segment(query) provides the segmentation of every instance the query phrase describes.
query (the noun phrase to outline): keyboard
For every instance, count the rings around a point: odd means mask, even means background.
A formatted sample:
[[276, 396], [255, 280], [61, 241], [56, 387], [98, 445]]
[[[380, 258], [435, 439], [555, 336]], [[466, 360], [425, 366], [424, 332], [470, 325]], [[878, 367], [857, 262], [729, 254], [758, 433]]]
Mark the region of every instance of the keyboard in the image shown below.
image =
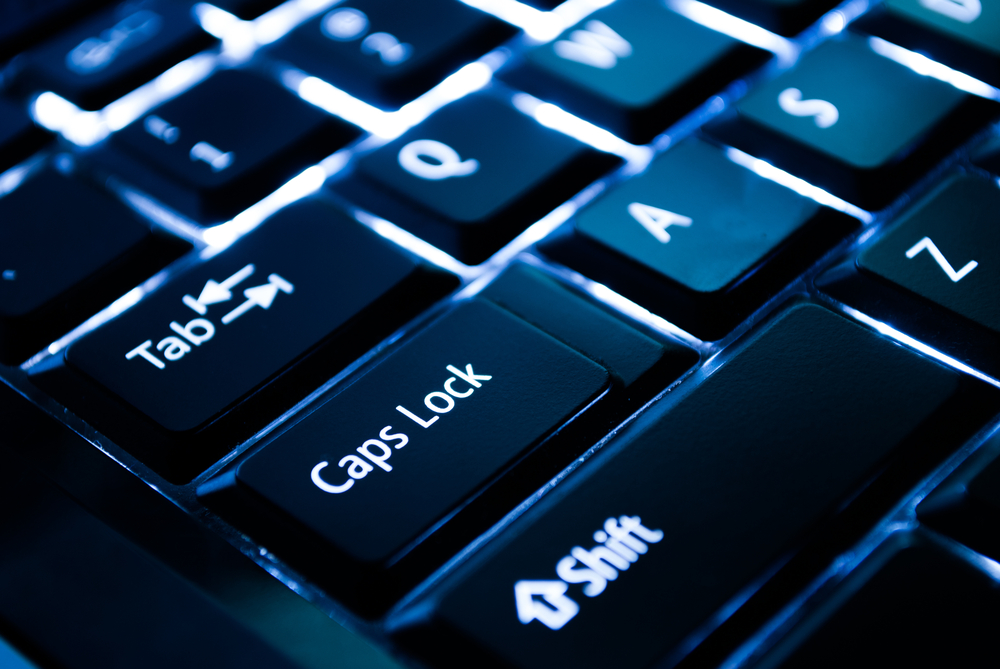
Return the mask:
[[0, 660], [12, 667], [724, 667], [728, 669], [992, 665], [1000, 597], [1000, 13], [989, 0], [423, 0], [59, 1], [0, 5], [0, 535]]

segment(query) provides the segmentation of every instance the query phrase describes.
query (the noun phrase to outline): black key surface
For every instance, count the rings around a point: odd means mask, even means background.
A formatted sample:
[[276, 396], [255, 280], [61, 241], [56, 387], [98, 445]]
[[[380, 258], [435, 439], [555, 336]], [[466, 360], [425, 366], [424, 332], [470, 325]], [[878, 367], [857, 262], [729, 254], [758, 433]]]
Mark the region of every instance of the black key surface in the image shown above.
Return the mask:
[[542, 248], [548, 255], [613, 288], [702, 338], [719, 338], [759, 306], [780, 287], [858, 226], [856, 221], [814, 202], [729, 160], [720, 149], [692, 138], [667, 151], [645, 172], [602, 197], [578, 215], [568, 233], [547, 242]]
[[[853, 535], [845, 549], [923, 474], [886, 464], [891, 455], [924, 471], [932, 464], [915, 454], [933, 452], [934, 461], [969, 437], [1000, 405], [996, 390], [910, 352], [816, 305], [799, 305], [781, 314], [736, 355], [674, 406], [651, 410], [600, 455], [585, 464], [508, 529], [508, 536], [458, 573], [437, 596], [433, 620], [398, 637], [432, 663], [456, 647], [482, 662], [523, 667], [647, 666], [673, 649], [754, 580], [802, 545], [810, 530], [839, 510], [840, 518], [825, 529]], [[974, 398], [986, 405], [976, 416], [960, 415]], [[856, 495], [852, 495], [879, 470], [882, 476]], [[829, 564], [829, 557], [813, 563], [818, 570]]]
[[781, 35], [790, 36], [797, 34], [820, 18], [824, 13], [836, 7], [838, 3], [827, 0], [710, 0], [708, 3], [734, 15], [766, 28]]
[[[331, 400], [326, 402], [225, 476], [202, 487], [200, 493], [211, 500], [223, 495], [223, 508], [229, 508], [250, 527], [259, 527], [270, 519], [252, 507], [262, 501], [307, 531], [309, 544], [288, 551], [309, 556], [309, 572], [365, 613], [382, 604], [395, 585], [395, 575], [386, 572], [399, 564], [416, 540], [427, 534], [542, 439], [577, 413], [606, 388], [609, 374], [592, 361], [489, 303], [474, 301], [456, 309]], [[353, 574], [350, 580], [340, 578], [345, 571]]]
[[102, 12], [49, 40], [27, 54], [20, 87], [32, 91], [51, 90], [86, 110], [96, 110], [149, 80], [180, 61], [213, 44], [216, 40], [200, 28], [193, 18], [190, 5], [164, 0], [146, 0], [136, 3], [126, 3]]
[[635, 143], [645, 143], [713, 94], [766, 60], [770, 54], [698, 24], [669, 10], [661, 1], [641, 0], [633, 3], [617, 3], [596, 12], [568, 29], [555, 40], [526, 52], [523, 63], [500, 75], [515, 86], [543, 99], [550, 101]]
[[[363, 226], [325, 204], [310, 200], [279, 212], [268, 223], [204, 265], [177, 278], [122, 315], [71, 345], [63, 354], [33, 369], [33, 378], [162, 475], [173, 480], [188, 478], [231, 449], [238, 434], [255, 431], [287, 409], [309, 383], [320, 383], [438, 297], [451, 280], [430, 271]], [[234, 407], [251, 394], [252, 401]]]
[[1000, 111], [995, 103], [966, 93], [939, 80], [918, 73], [871, 50], [864, 40], [854, 37], [826, 42], [804, 55], [794, 68], [758, 87], [737, 103], [732, 111], [709, 124], [708, 129], [719, 138], [867, 209], [882, 208], [898, 196], [907, 186]]
[[999, 262], [1000, 232], [996, 223], [996, 211], [1000, 204], [1000, 191], [994, 181], [972, 176], [952, 176], [913, 206], [882, 236], [869, 243], [854, 262], [833, 268], [819, 278], [817, 284], [823, 290], [852, 306], [882, 320], [963, 361], [993, 375], [1000, 371], [1000, 307], [995, 297], [1000, 278]]
[[852, 28], [883, 37], [893, 43], [929, 56], [935, 60], [995, 85], [1000, 84], [1000, 10], [994, 4], [977, 0], [887, 0], [852, 24]]
[[26, 158], [42, 147], [49, 137], [47, 133], [33, 123], [25, 109], [11, 101], [0, 98], [0, 172], [9, 168]]
[[45, 2], [0, 2], [0, 62], [4, 61], [69, 24], [109, 3], [108, 0], [49, 0]]
[[129, 177], [154, 194], [163, 197], [177, 208], [206, 222], [230, 217], [267, 195], [303, 169], [329, 155], [358, 136], [359, 129], [309, 105], [278, 84], [245, 71], [225, 70], [217, 73], [189, 91], [157, 108], [112, 136], [113, 147], [152, 167], [183, 190], [185, 197], [174, 197], [154, 180], [148, 183], [130, 171]]
[[476, 59], [515, 34], [514, 28], [490, 15], [453, 0], [426, 0], [416, 3], [405, 0], [353, 0], [339, 4], [298, 28], [274, 48], [274, 54], [366, 101], [384, 108], [397, 108], [428, 90], [466, 63]]
[[231, 13], [244, 20], [251, 20], [256, 18], [268, 11], [281, 4], [281, 0], [215, 0], [212, 4]]
[[853, 665], [929, 669], [946, 666], [990, 666], [996, 659], [995, 629], [1000, 620], [1000, 586], [994, 578], [936, 546], [919, 541], [896, 554], [815, 630], [803, 633], [807, 635], [782, 661], [766, 661], [754, 666], [787, 669], [830, 669]]
[[445, 107], [397, 139], [358, 161], [356, 176], [333, 187], [345, 197], [421, 237], [466, 263], [480, 263], [530, 225], [596, 178], [621, 162], [617, 157], [596, 151], [576, 140], [542, 126], [499, 99], [481, 94], [474, 94]]
[[156, 231], [112, 195], [49, 168], [31, 176], [15, 190], [0, 199], [0, 362], [11, 364], [20, 362], [157, 271], [189, 249], [191, 245]]

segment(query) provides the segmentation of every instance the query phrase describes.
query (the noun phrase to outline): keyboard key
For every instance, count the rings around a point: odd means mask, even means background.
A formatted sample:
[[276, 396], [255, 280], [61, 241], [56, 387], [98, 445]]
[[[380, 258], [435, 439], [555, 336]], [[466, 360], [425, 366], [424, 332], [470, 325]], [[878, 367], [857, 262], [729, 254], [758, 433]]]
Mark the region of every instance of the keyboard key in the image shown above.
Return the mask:
[[721, 337], [802, 270], [857, 227], [857, 221], [807, 199], [730, 161], [721, 150], [693, 138], [669, 150], [646, 171], [604, 196], [579, 214], [569, 233], [544, 243], [543, 252], [646, 306], [698, 336], [713, 339]]
[[764, 62], [770, 54], [700, 25], [668, 10], [664, 3], [648, 0], [632, 3], [618, 3], [598, 11], [566, 31], [557, 39], [527, 52], [523, 64], [502, 76], [516, 87], [559, 105], [635, 143], [645, 143], [730, 82]]
[[762, 85], [735, 104], [735, 111], [708, 125], [715, 136], [865, 208], [882, 208], [928, 169], [1000, 111], [996, 104], [963, 92], [940, 81], [920, 74], [873, 52], [862, 39], [826, 42], [803, 56], [795, 68]]
[[445, 107], [397, 139], [358, 161], [356, 176], [333, 186], [345, 197], [429, 241], [465, 263], [482, 262], [527, 227], [621, 161], [615, 156], [598, 152], [576, 140], [546, 128], [500, 100], [483, 94], [474, 94]]
[[[204, 485], [199, 492], [210, 501], [222, 495], [221, 504], [250, 528], [263, 526], [276, 512], [304, 529], [303, 544], [287, 551], [304, 564], [301, 568], [367, 615], [386, 605], [416, 552], [412, 544], [437, 530], [436, 524], [456, 513], [489, 482], [525, 456], [529, 450], [604, 391], [609, 379], [607, 372], [593, 362], [491, 304], [475, 301], [461, 306], [221, 478]], [[262, 528], [260, 538], [279, 552], [277, 529]]]
[[21, 87], [32, 91], [51, 90], [81, 107], [90, 110], [99, 109], [184, 59], [212, 45], [216, 40], [202, 29], [192, 18], [190, 6], [165, 0], [147, 0], [137, 3], [126, 3], [103, 12], [55, 37], [27, 54]]
[[95, 11], [108, 4], [108, 0], [49, 0], [45, 2], [0, 2], [0, 62], [4, 62], [23, 50], [89, 13]]
[[766, 28], [781, 35], [792, 36], [797, 34], [820, 18], [823, 14], [837, 6], [837, 2], [829, 0], [710, 0], [708, 3], [729, 13]]
[[1000, 206], [1000, 191], [994, 181], [968, 176], [951, 178], [909, 210], [888, 232], [865, 248], [857, 258], [857, 272], [848, 267], [831, 270], [817, 282], [821, 289], [873, 316], [881, 318], [939, 348], [990, 373], [1000, 371], [1000, 304], [995, 298], [996, 286], [1000, 285], [1000, 230], [996, 224], [996, 212]]
[[971, 156], [972, 160], [975, 165], [996, 175], [1000, 175], [1000, 137], [994, 136], [988, 140], [974, 151]]
[[66, 351], [32, 370], [32, 378], [163, 476], [172, 480], [187, 480], [230, 450], [237, 442], [273, 420], [305, 394], [405, 322], [453, 285], [453, 279], [432, 272], [353, 220], [322, 203], [311, 201], [283, 210], [261, 228], [199, 268], [181, 276], [117, 318], [71, 345]]
[[857, 664], [861, 657], [863, 666], [905, 667], [988, 666], [996, 656], [995, 629], [1000, 620], [1000, 591], [994, 578], [936, 546], [920, 541], [896, 554], [815, 630], [803, 629], [804, 639], [791, 651], [783, 661], [765, 666], [787, 669], [831, 669]]
[[301, 26], [275, 48], [274, 56], [287, 59], [299, 67], [368, 102], [384, 108], [397, 108], [428, 90], [464, 64], [479, 57], [515, 34], [515, 28], [489, 15], [453, 0], [426, 0], [416, 3], [405, 0], [353, 0], [336, 6]]
[[[780, 561], [786, 565], [760, 592], [773, 595], [784, 574], [800, 572], [794, 582], [799, 588], [836, 553], [851, 545], [948, 451], [960, 445], [1000, 407], [1000, 391], [908, 351], [815, 305], [799, 305], [785, 312], [747, 342], [746, 347], [672, 407], [653, 408], [570, 477], [511, 526], [495, 547], [475, 557], [436, 594], [431, 617], [396, 636], [431, 664], [460, 648], [466, 657], [496, 658], [495, 663], [528, 668], [647, 666], [668, 653]], [[819, 524], [825, 528], [821, 550], [800, 549]], [[773, 599], [767, 617], [783, 604]], [[975, 415], [962, 413], [978, 401]]]
[[101, 309], [189, 249], [190, 245], [160, 232], [155, 232], [133, 212], [109, 194], [51, 169], [43, 169], [0, 200], [0, 361], [8, 365], [21, 362], [89, 316]]
[[42, 147], [50, 136], [34, 124], [24, 109], [10, 101], [0, 98], [0, 172], [6, 170], [32, 154]]
[[[303, 169], [329, 155], [358, 136], [358, 129], [303, 102], [290, 92], [274, 83], [248, 72], [227, 70], [217, 73], [191, 90], [155, 109], [114, 135], [112, 141], [114, 147], [151, 166], [185, 190], [188, 199], [174, 198], [154, 181], [137, 183], [154, 194], [168, 193], [165, 199], [181, 210], [207, 222], [228, 218], [267, 195]], [[141, 178], [129, 171], [128, 176], [133, 179]]]
[[888, 0], [852, 24], [852, 28], [862, 30], [914, 51], [926, 54], [937, 61], [995, 85], [1000, 84], [1000, 10], [991, 3], [978, 0]]

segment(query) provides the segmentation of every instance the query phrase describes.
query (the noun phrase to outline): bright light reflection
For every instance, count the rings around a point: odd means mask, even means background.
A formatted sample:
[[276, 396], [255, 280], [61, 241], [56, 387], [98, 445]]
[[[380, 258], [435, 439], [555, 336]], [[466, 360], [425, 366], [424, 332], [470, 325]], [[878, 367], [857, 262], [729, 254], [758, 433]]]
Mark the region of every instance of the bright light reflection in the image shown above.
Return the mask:
[[229, 31], [237, 27], [243, 21], [234, 15], [224, 10], [207, 3], [197, 3], [193, 9], [194, 13], [199, 23], [204, 30], [219, 39], [223, 39]]
[[0, 175], [0, 196], [5, 195], [15, 190], [24, 180], [31, 170], [32, 165], [22, 165], [12, 168]]
[[104, 122], [110, 130], [115, 131], [123, 128], [141, 116], [153, 107], [183, 91], [187, 90], [208, 77], [215, 68], [216, 58], [209, 54], [199, 54], [176, 65], [146, 84], [108, 105], [102, 112]]
[[390, 222], [357, 209], [353, 214], [358, 221], [375, 231], [379, 235], [410, 251], [415, 254], [466, 279], [472, 278], [477, 272], [446, 253]]
[[105, 323], [139, 302], [142, 297], [161, 283], [165, 277], [160, 274], [142, 285], [135, 288], [116, 300], [105, 309], [89, 319], [60, 339], [50, 344], [47, 348], [48, 354], [55, 355], [75, 340]]
[[326, 172], [322, 166], [314, 166], [307, 169], [286, 183], [274, 192], [242, 212], [231, 220], [206, 230], [201, 234], [204, 240], [211, 248], [206, 255], [210, 256], [226, 248], [242, 235], [256, 227], [267, 218], [283, 207], [312, 193], [319, 189], [326, 179]]
[[517, 93], [512, 98], [512, 102], [518, 110], [532, 117], [541, 124], [575, 138], [599, 150], [621, 156], [633, 165], [646, 165], [652, 158], [652, 150], [647, 147], [636, 146], [621, 139], [609, 132], [565, 111], [553, 104], [544, 102], [525, 93]]
[[306, 75], [296, 70], [286, 70], [282, 75], [282, 81], [286, 86], [294, 91], [304, 100], [330, 113], [340, 117], [358, 126], [371, 133], [387, 139], [393, 138], [403, 133], [407, 128], [393, 114], [385, 112], [356, 98], [318, 78]]
[[548, 42], [558, 36], [567, 25], [556, 15], [550, 12], [545, 12], [513, 0], [459, 0], [465, 4], [493, 15], [523, 30], [529, 37], [538, 42]]
[[876, 37], [869, 37], [869, 44], [875, 52], [905, 66], [919, 74], [937, 79], [950, 84], [961, 90], [984, 98], [1000, 100], [1000, 91], [993, 87], [979, 80], [930, 59], [920, 54], [903, 48]]
[[[446, 104], [461, 98], [486, 86], [492, 79], [493, 69], [482, 61], [477, 61], [463, 67], [445, 79], [436, 86], [418, 98], [408, 103], [392, 114], [393, 122], [397, 134], [389, 135], [375, 133], [386, 139], [393, 139], [424, 120], [432, 113]], [[502, 61], [495, 64], [498, 68]]]
[[791, 62], [797, 54], [797, 48], [791, 41], [755, 25], [695, 0], [666, 0], [669, 7], [676, 12], [695, 22], [744, 42], [772, 52], [784, 62]]
[[282, 4], [254, 20], [253, 25], [254, 37], [257, 44], [262, 45], [271, 43], [282, 37], [300, 24], [318, 13], [336, 5], [343, 0], [294, 0]]
[[735, 148], [727, 147], [726, 152], [728, 158], [732, 161], [751, 170], [762, 177], [780, 184], [792, 190], [821, 204], [845, 213], [858, 219], [867, 224], [874, 220], [874, 215], [831, 194], [762, 160], [749, 155]]
[[914, 349], [945, 364], [999, 388], [1000, 382], [929, 346], [916, 340], [884, 323], [876, 320], [850, 307], [842, 306], [843, 310], [849, 315], [873, 328], [880, 333], [896, 340]]

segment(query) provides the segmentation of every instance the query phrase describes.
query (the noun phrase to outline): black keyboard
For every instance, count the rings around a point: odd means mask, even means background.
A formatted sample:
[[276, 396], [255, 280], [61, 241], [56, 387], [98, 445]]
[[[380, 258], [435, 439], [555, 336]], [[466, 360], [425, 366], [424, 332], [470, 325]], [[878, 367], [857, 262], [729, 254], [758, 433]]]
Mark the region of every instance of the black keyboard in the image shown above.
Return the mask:
[[0, 287], [0, 665], [23, 667], [695, 667], [992, 666], [1000, 601], [1000, 12], [990, 0], [565, 0], [288, 0], [66, 2], [2, 4], [0, 12]]

